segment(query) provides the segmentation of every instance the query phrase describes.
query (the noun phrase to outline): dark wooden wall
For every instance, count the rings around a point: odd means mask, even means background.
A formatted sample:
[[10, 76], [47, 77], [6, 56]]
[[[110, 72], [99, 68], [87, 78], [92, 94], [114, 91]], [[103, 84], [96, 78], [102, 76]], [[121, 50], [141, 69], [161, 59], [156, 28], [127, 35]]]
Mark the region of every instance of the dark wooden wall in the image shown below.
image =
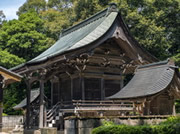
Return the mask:
[[162, 93], [153, 99], [150, 104], [150, 114], [155, 115], [171, 115], [173, 112], [173, 106], [174, 100], [173, 98], [169, 96], [167, 92], [164, 92]]

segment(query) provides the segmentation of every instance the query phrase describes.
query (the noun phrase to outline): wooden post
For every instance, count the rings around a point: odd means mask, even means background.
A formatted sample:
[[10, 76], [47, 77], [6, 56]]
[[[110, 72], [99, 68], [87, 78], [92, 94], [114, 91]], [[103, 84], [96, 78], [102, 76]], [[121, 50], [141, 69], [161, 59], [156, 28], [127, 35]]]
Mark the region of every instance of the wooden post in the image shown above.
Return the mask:
[[80, 79], [81, 86], [82, 96], [82, 100], [85, 100], [85, 95], [84, 82], [84, 76], [83, 78], [82, 73]]
[[136, 106], [134, 101], [133, 104], [133, 115], [136, 115]]
[[54, 96], [53, 91], [53, 80], [51, 80], [51, 107], [52, 107], [54, 102], [52, 101], [54, 101], [53, 94]]
[[43, 103], [44, 99], [44, 80], [40, 80], [40, 105], [39, 118], [39, 128], [43, 128], [44, 127], [43, 123], [44, 125], [44, 101]]
[[2, 120], [3, 106], [3, 79], [4, 79], [2, 75], [0, 75], [0, 132], [2, 132], [2, 126], [3, 128]]
[[101, 100], [104, 100], [105, 99], [105, 95], [104, 82], [104, 78], [101, 78]]
[[71, 100], [73, 100], [73, 78], [71, 76]]
[[173, 107], [173, 116], [176, 116], [176, 110], [175, 106], [175, 102], [174, 100]]
[[62, 82], [59, 78], [58, 81], [58, 101], [62, 103], [63, 102], [62, 91], [62, 86], [61, 83], [62, 85], [61, 81]]
[[29, 123], [30, 117], [30, 103], [31, 89], [31, 84], [29, 80], [26, 80], [26, 84], [27, 88], [26, 93], [27, 98], [26, 102], [27, 100], [26, 104], [27, 102], [26, 113], [26, 129], [29, 129], [30, 125]]
[[47, 127], [47, 114], [46, 110], [47, 112], [46, 106], [45, 104], [44, 109], [44, 120], [43, 124], [44, 122], [44, 127]]
[[124, 82], [122, 74], [119, 75], [121, 76], [120, 83], [120, 88], [121, 90], [124, 86]]
[[148, 101], [146, 102], [147, 106], [147, 115], [150, 115], [150, 101]]

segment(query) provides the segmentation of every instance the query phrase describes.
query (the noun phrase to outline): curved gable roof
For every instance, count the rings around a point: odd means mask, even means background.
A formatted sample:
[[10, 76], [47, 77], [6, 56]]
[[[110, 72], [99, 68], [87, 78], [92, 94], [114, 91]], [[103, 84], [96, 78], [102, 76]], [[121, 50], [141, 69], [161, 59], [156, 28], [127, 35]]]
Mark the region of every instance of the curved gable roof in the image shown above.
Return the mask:
[[28, 64], [38, 62], [40, 62], [54, 56], [67, 52], [71, 50], [79, 48], [87, 45], [91, 43], [99, 38], [106, 33], [109, 28], [110, 28], [116, 17], [118, 13], [116, 12], [109, 12], [109, 14], [107, 9], [103, 11], [88, 19], [83, 22], [82, 23], [80, 28], [79, 25], [81, 24], [79, 24], [75, 27], [73, 27], [64, 32], [58, 41], [52, 46], [44, 52], [30, 61], [29, 60]]

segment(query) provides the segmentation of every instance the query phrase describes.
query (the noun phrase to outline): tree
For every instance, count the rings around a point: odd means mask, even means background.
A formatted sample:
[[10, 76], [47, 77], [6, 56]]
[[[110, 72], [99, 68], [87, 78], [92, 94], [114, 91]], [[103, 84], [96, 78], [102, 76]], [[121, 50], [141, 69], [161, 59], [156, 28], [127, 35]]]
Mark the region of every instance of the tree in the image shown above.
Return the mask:
[[26, 13], [22, 14], [19, 16], [19, 20], [12, 20], [8, 22], [3, 24], [2, 28], [0, 30], [0, 48], [9, 52], [12, 54], [16, 55], [19, 57], [23, 58], [27, 61], [28, 60], [30, 60], [39, 54], [50, 46], [54, 41], [53, 39], [47, 37], [43, 32], [44, 32], [43, 25], [43, 21], [35, 11], [29, 11]]
[[101, 10], [101, 6], [98, 5], [98, 0], [76, 0], [78, 1], [74, 1], [73, 5], [74, 17], [73, 17], [72, 21], [77, 22], [81, 21], [89, 17], [95, 13]]
[[50, 8], [52, 8], [56, 10], [61, 12], [72, 7], [72, 1], [74, 0], [48, 0], [47, 6]]
[[62, 30], [67, 28], [69, 25], [68, 13], [64, 11], [65, 12], [60, 12], [52, 8], [49, 8], [48, 10], [41, 12], [41, 16], [44, 21], [44, 29], [46, 29], [46, 34], [47, 36], [55, 39], [56, 40], [60, 39], [59, 38], [60, 32], [62, 32]]
[[38, 13], [40, 13], [40, 11], [44, 11], [46, 8], [46, 0], [27, 0], [19, 9], [17, 13], [18, 16], [24, 13], [28, 12], [28, 11], [33, 9], [34, 10]]
[[[0, 65], [1, 65], [7, 68], [10, 68], [29, 60], [30, 60], [41, 53], [43, 51], [49, 47], [50, 45], [54, 43], [54, 40], [46, 36], [45, 31], [43, 25], [44, 25], [44, 21], [40, 18], [36, 11], [32, 10], [30, 10], [25, 13], [20, 15], [18, 20], [11, 20], [7, 22], [4, 22], [0, 30]], [[14, 84], [6, 89], [4, 95], [4, 112], [8, 114], [17, 114], [20, 112], [15, 112], [12, 108], [24, 98], [25, 85], [22, 83], [18, 84]]]
[[180, 39], [180, 32], [179, 34], [180, 28], [180, 2], [177, 0], [137, 0], [139, 1], [131, 0], [92, 0], [76, 0], [73, 4], [74, 17], [71, 19], [72, 23], [83, 20], [93, 14], [107, 7], [107, 3], [116, 3], [125, 21], [128, 26], [131, 33], [140, 44], [142, 46], [153, 55], [157, 57], [158, 59], [163, 60], [169, 57], [173, 57], [178, 65], [179, 61]]
[[7, 67], [5, 68], [10, 68], [20, 64], [24, 62], [26, 61], [22, 58], [19, 58], [18, 56], [11, 54], [5, 50], [3, 51], [1, 48], [0, 50], [0, 66]]
[[2, 10], [0, 10], [0, 29], [2, 25], [2, 24], [6, 19], [6, 18]]

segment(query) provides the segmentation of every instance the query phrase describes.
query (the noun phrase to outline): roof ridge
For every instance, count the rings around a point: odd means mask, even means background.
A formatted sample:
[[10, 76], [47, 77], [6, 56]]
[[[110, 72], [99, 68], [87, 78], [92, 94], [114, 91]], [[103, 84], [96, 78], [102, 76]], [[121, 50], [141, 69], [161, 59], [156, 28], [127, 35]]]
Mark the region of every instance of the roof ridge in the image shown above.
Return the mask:
[[116, 3], [111, 3], [110, 2], [109, 7], [105, 8], [105, 9], [100, 11], [86, 19], [78, 23], [73, 26], [71, 26], [71, 27], [64, 30], [62, 30], [62, 32], [60, 34], [60, 38], [70, 33], [79, 29], [80, 28], [81, 28], [86, 25], [98, 19], [100, 19], [100, 18], [110, 14], [112, 12], [118, 12]]
[[141, 65], [136, 69], [141, 69], [149, 67], [153, 67], [161, 65], [167, 65], [169, 63], [169, 59], [166, 60], [157, 62], [143, 65]]
[[66, 29], [61, 32], [60, 37], [60, 38], [74, 31], [78, 30], [78, 29], [83, 27], [88, 24], [100, 18], [105, 16], [108, 10], [108, 8], [105, 9], [97, 13], [86, 19], [82, 21], [77, 24], [76, 23], [73, 27], [72, 25], [71, 27]]

